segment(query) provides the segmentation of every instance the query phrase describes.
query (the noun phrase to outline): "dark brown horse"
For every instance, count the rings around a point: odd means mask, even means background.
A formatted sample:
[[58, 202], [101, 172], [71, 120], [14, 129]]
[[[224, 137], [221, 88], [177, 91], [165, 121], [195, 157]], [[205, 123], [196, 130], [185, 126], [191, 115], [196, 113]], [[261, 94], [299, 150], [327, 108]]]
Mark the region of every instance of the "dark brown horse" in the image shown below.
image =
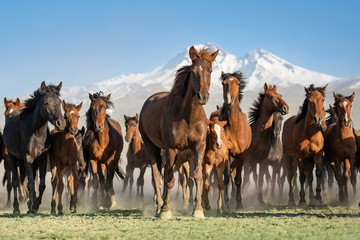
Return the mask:
[[[6, 118], [6, 122], [4, 130], [4, 142], [9, 152], [10, 164], [12, 171], [12, 179], [14, 198], [14, 215], [20, 214], [17, 196], [18, 179], [17, 172], [17, 167], [22, 161], [25, 165], [28, 181], [29, 199], [28, 203], [29, 215], [37, 212], [41, 203], [43, 193], [45, 189], [45, 183], [47, 160], [47, 151], [50, 146], [50, 133], [48, 127], [48, 121], [54, 125], [57, 130], [62, 131], [65, 127], [65, 121], [61, 111], [60, 91], [62, 83], [57, 86], [52, 85], [46, 86], [45, 82], [42, 82], [40, 89], [34, 92], [31, 98], [25, 101], [25, 109], [9, 114]], [[36, 198], [34, 179], [37, 168], [39, 171], [40, 180], [39, 187], [39, 194]]]
[[127, 181], [124, 182], [123, 189], [123, 193], [126, 189], [128, 181], [130, 184], [129, 189], [129, 193], [131, 193], [134, 178], [133, 176], [135, 168], [139, 168], [140, 172], [139, 176], [137, 180], [137, 196], [144, 196], [143, 190], [144, 184], [144, 176], [148, 163], [146, 157], [144, 144], [139, 131], [138, 122], [139, 118], [137, 113], [135, 117], [129, 117], [124, 115], [126, 131], [125, 140], [129, 143], [129, 147], [127, 153], [127, 160], [126, 173]]
[[[92, 94], [89, 93], [89, 97], [91, 101], [90, 107], [86, 114], [87, 118], [87, 130], [85, 139], [89, 144], [88, 148], [89, 152], [89, 162], [91, 167], [90, 170], [92, 177], [92, 185], [94, 190], [92, 198], [94, 206], [97, 206], [97, 192], [99, 185], [99, 180], [101, 187], [101, 195], [103, 199], [103, 206], [106, 208], [110, 208], [116, 205], [113, 186], [113, 181], [115, 170], [117, 169], [123, 147], [123, 141], [120, 124], [116, 121], [110, 118], [106, 113], [106, 109], [113, 103], [109, 101], [111, 94], [104, 96], [102, 92]], [[104, 195], [104, 189], [105, 191], [105, 198]]]
[[222, 204], [224, 197], [224, 170], [226, 165], [226, 161], [228, 161], [228, 151], [226, 133], [225, 135], [224, 126], [228, 123], [225, 121], [219, 121], [216, 116], [212, 121], [209, 121], [209, 127], [207, 135], [206, 146], [206, 150], [204, 159], [203, 163], [204, 185], [204, 207], [209, 211], [210, 207], [208, 195], [210, 187], [210, 174], [215, 166], [218, 185], [219, 193], [217, 203], [217, 209], [218, 213], [222, 213]]
[[[306, 178], [308, 179], [310, 204], [315, 204], [315, 200], [321, 203], [321, 181], [323, 165], [323, 151], [324, 141], [323, 132], [326, 130], [325, 115], [323, 103], [327, 85], [322, 88], [315, 88], [313, 84], [308, 88], [305, 87], [306, 96], [303, 105], [299, 114], [291, 117], [285, 121], [283, 130], [282, 139], [284, 151], [284, 157], [288, 173], [289, 191], [289, 205], [295, 205], [293, 188], [294, 184], [294, 176], [297, 164], [299, 168], [301, 189], [300, 192], [300, 204], [305, 204], [305, 191], [304, 186]], [[313, 174], [314, 162], [316, 166], [316, 176], [317, 180], [316, 193], [315, 199], [312, 185], [313, 179]]]
[[[337, 122], [329, 126], [325, 133], [325, 142], [324, 149], [326, 157], [332, 168], [339, 186], [339, 198], [341, 202], [348, 200], [347, 183], [348, 179], [350, 178], [353, 188], [354, 196], [356, 191], [355, 156], [357, 149], [355, 135], [354, 135], [351, 117], [351, 113], [352, 103], [355, 96], [355, 93], [347, 97], [333, 93], [335, 102], [334, 107], [337, 118]], [[341, 172], [343, 168], [343, 172]]]
[[79, 184], [78, 171], [78, 163], [77, 159], [80, 148], [75, 137], [78, 132], [78, 128], [79, 112], [82, 106], [82, 103], [76, 106], [73, 104], [68, 104], [63, 100], [62, 105], [66, 122], [66, 126], [64, 131], [59, 131], [53, 130], [51, 133], [51, 146], [49, 152], [50, 163], [52, 176], [51, 182], [52, 186], [52, 191], [51, 214], [56, 214], [56, 189], [58, 193], [58, 214], [62, 216], [63, 212], [62, 195], [64, 187], [63, 176], [67, 178], [71, 197], [70, 202], [70, 213], [76, 213], [77, 193]]
[[[2, 140], [2, 142], [1, 146], [0, 144], [2, 157], [0, 159], [0, 163], [3, 158], [4, 160], [4, 167], [5, 173], [3, 181], [3, 184], [7, 183], [7, 191], [8, 193], [7, 204], [10, 204], [11, 196], [12, 185], [11, 176], [11, 172], [8, 153], [7, 149]], [[5, 112], [5, 117], [14, 112], [25, 107], [25, 104], [19, 100], [19, 98], [18, 97], [15, 101], [4, 98]], [[20, 183], [18, 187], [19, 195], [19, 199], [26, 199], [27, 197], [27, 189], [25, 180], [26, 176], [26, 174], [24, 166], [20, 168], [20, 170], [21, 174], [19, 175], [20, 179], [19, 178]]]
[[256, 165], [259, 164], [258, 190], [258, 200], [260, 204], [264, 204], [262, 190], [263, 192], [263, 185], [264, 177], [267, 172], [270, 163], [268, 158], [271, 147], [270, 137], [271, 139], [271, 128], [273, 124], [273, 116], [275, 112], [279, 112], [283, 115], [287, 114], [289, 110], [287, 103], [282, 99], [282, 95], [277, 92], [276, 86], [268, 86], [265, 82], [264, 87], [264, 91], [259, 93], [258, 99], [254, 103], [249, 115], [249, 119], [252, 133], [252, 139], [250, 147], [247, 153], [247, 160], [254, 170], [256, 169]]
[[[194, 158], [196, 167], [194, 175], [196, 186], [196, 193], [193, 217], [204, 217], [203, 213], [201, 197], [203, 187], [202, 180], [202, 164], [206, 146], [207, 118], [202, 105], [206, 104], [208, 100], [212, 68], [212, 63], [216, 58], [218, 51], [211, 53], [206, 49], [198, 51], [192, 46], [189, 50], [189, 54], [192, 64], [181, 68], [177, 71], [174, 84], [170, 92], [164, 92], [156, 93], [146, 100], [142, 108], [140, 115], [139, 128], [145, 144], [146, 154], [151, 166], [155, 188], [157, 207], [157, 213], [161, 212], [160, 217], [171, 217], [170, 204], [170, 191], [174, 184], [174, 179], [173, 168], [177, 153], [185, 149], [191, 149], [196, 153]], [[165, 149], [167, 153], [164, 177], [164, 203], [161, 197], [160, 190], [161, 178], [158, 165], [161, 165], [160, 149]]]
[[[236, 173], [234, 181], [236, 188], [236, 199], [237, 203], [236, 208], [238, 209], [242, 208], [241, 186], [242, 180], [241, 173], [245, 159], [246, 151], [249, 147], [251, 142], [251, 129], [245, 113], [242, 112], [239, 106], [242, 99], [242, 92], [245, 87], [245, 83], [241, 72], [227, 73], [222, 72], [220, 80], [222, 80], [224, 104], [220, 112], [218, 110], [219, 121], [227, 121], [227, 125], [224, 127], [228, 142], [229, 153], [234, 159], [230, 166], [231, 174], [229, 175], [234, 176]], [[230, 171], [225, 170], [225, 189], [224, 194], [225, 204], [228, 205], [228, 189], [229, 177], [228, 172]], [[215, 116], [214, 112], [211, 116]]]

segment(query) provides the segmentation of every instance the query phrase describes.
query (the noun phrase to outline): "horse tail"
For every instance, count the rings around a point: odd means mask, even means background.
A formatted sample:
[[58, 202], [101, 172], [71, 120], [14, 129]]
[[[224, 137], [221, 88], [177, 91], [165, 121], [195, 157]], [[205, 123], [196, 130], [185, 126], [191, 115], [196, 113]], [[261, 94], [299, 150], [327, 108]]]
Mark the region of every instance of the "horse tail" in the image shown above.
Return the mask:
[[127, 181], [126, 174], [124, 170], [122, 169], [120, 165], [118, 165], [115, 170], [115, 174], [116, 173], [118, 177], [124, 181]]

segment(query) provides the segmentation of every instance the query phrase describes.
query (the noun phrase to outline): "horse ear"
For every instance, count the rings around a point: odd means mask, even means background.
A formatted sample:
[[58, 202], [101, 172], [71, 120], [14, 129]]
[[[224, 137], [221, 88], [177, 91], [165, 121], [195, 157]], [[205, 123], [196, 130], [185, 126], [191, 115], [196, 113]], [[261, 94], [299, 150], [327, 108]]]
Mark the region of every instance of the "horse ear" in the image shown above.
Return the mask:
[[210, 59], [212, 63], [214, 61], [218, 54], [219, 50], [219, 49], [210, 55], [211, 59]]
[[310, 92], [309, 88], [304, 87], [304, 89], [306, 93], [307, 97], [310, 93]]
[[200, 57], [197, 51], [194, 47], [193, 45], [191, 48], [190, 46], [189, 52], [189, 56], [192, 61], [193, 61], [198, 58], [200, 58]]
[[264, 91], [266, 92], [269, 88], [267, 84], [268, 83], [264, 83]]
[[139, 117], [138, 113], [136, 113], [135, 118], [138, 122], [139, 119]]
[[129, 117], [127, 117], [124, 113], [124, 117], [125, 121], [127, 121]]
[[327, 83], [322, 89], [322, 91], [323, 95], [324, 95], [328, 85]]
[[77, 107], [76, 105], [76, 110], [79, 112], [81, 110], [82, 106], [82, 102], [83, 103], [82, 101]]
[[58, 92], [60, 92], [62, 85], [62, 80], [59, 85], [56, 87]]
[[221, 76], [223, 76], [225, 74], [222, 70], [221, 72]]
[[106, 101], [110, 101], [109, 100], [111, 96], [111, 94], [110, 94], [106, 96]]
[[47, 87], [45, 83], [45, 82], [44, 80], [41, 84], [40, 90], [41, 92], [41, 94], [45, 94], [46, 93], [46, 89]]
[[65, 112], [66, 112], [67, 108], [68, 108], [64, 99], [62, 102], [62, 107]]
[[273, 87], [273, 91], [276, 92], [277, 88], [275, 84]]
[[339, 98], [337, 94], [334, 92], [333, 93], [333, 94], [335, 102], [337, 102]]
[[351, 103], [352, 101], [353, 103], [354, 96], [355, 98], [355, 94], [353, 91], [352, 95], [351, 95], [348, 97], [347, 97]]
[[91, 93], [89, 93], [89, 98], [92, 102], [93, 101], [93, 97]]
[[16, 104], [18, 107], [21, 103], [19, 98], [16, 98]]
[[8, 103], [9, 102], [5, 96], [4, 101], [4, 102], [5, 107]]

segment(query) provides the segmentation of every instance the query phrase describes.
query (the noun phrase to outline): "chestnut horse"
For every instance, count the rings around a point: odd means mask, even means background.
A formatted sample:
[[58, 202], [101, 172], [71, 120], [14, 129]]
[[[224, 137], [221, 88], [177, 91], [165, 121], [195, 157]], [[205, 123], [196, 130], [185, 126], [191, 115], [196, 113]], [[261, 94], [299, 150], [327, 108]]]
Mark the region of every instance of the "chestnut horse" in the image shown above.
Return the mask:
[[[356, 180], [355, 163], [356, 159], [355, 157], [357, 149], [355, 136], [353, 131], [353, 127], [351, 117], [351, 113], [352, 103], [355, 96], [355, 93], [347, 97], [340, 95], [334, 94], [334, 101], [335, 99], [334, 107], [337, 118], [337, 122], [330, 125], [327, 129], [324, 136], [325, 138], [325, 142], [324, 149], [326, 157], [332, 168], [339, 186], [339, 200], [342, 202], [348, 200], [347, 182], [350, 177], [354, 195], [356, 191]], [[343, 166], [343, 174], [341, 172]]]
[[[299, 114], [291, 117], [285, 121], [283, 129], [282, 139], [284, 151], [284, 162], [287, 168], [289, 187], [289, 205], [295, 205], [293, 188], [294, 186], [294, 175], [296, 171], [296, 163], [299, 168], [301, 189], [300, 190], [300, 204], [306, 204], [304, 186], [306, 178], [308, 179], [310, 204], [315, 204], [315, 200], [321, 203], [321, 183], [323, 164], [323, 151], [324, 141], [323, 132], [326, 130], [325, 115], [323, 103], [327, 85], [322, 88], [315, 88], [313, 84], [308, 88], [305, 87], [306, 96]], [[317, 182], [315, 199], [312, 185], [313, 179], [313, 174], [314, 162], [316, 166], [316, 174]]]
[[[0, 160], [4, 159], [4, 169], [5, 171], [3, 180], [3, 184], [7, 183], [7, 193], [8, 191], [7, 205], [9, 205], [11, 200], [12, 181], [11, 180], [11, 170], [10, 168], [8, 152], [3, 142], [0, 146], [2, 148], [0, 149], [2, 156]], [[15, 101], [4, 98], [5, 112], [5, 117], [12, 113], [13, 113], [17, 110], [25, 108], [25, 104], [19, 100], [19, 98], [18, 97]], [[19, 198], [22, 199], [26, 199], [27, 197], [27, 187], [23, 185], [26, 177], [25, 167], [21, 163], [20, 170], [20, 176], [19, 174], [20, 179], [20, 183], [18, 187], [19, 194]]]
[[[104, 96], [102, 92], [98, 92], [93, 94], [88, 93], [91, 101], [90, 107], [86, 114], [87, 120], [87, 130], [85, 138], [88, 143], [90, 169], [92, 180], [92, 184], [94, 192], [92, 197], [94, 206], [97, 206], [97, 192], [100, 180], [101, 189], [102, 204], [106, 208], [110, 208], [116, 205], [114, 193], [113, 182], [115, 171], [117, 169], [123, 147], [123, 141], [120, 124], [116, 121], [112, 119], [106, 114], [106, 110], [109, 106], [113, 106], [112, 102], [109, 101], [111, 94]], [[104, 189], [105, 191], [105, 199], [104, 196]]]
[[[66, 123], [61, 111], [60, 91], [62, 83], [57, 86], [52, 85], [46, 86], [45, 82], [42, 82], [40, 89], [34, 92], [31, 98], [25, 101], [25, 107], [19, 114], [9, 114], [6, 118], [6, 122], [3, 135], [5, 145], [8, 150], [10, 162], [10, 166], [12, 171], [12, 180], [14, 197], [13, 208], [14, 208], [13, 215], [20, 215], [19, 205], [17, 197], [18, 178], [17, 173], [17, 167], [21, 162], [25, 164], [26, 174], [28, 181], [29, 198], [28, 205], [28, 214], [33, 214], [37, 212], [41, 203], [43, 193], [45, 189], [45, 182], [47, 162], [47, 152], [50, 147], [50, 133], [48, 127], [48, 121], [54, 125], [57, 130], [62, 131], [65, 127]], [[34, 180], [36, 171], [39, 167], [39, 174], [40, 172], [39, 195], [40, 196], [36, 197]]]
[[216, 171], [219, 193], [217, 203], [217, 212], [220, 214], [222, 211], [222, 204], [224, 197], [224, 170], [226, 165], [226, 161], [228, 161], [228, 154], [227, 139], [224, 130], [224, 126], [228, 123], [225, 121], [219, 121], [216, 116], [212, 121], [209, 121], [209, 127], [207, 135], [206, 144], [206, 149], [203, 164], [204, 186], [204, 206], [207, 211], [210, 207], [208, 195], [210, 187], [210, 174], [215, 166]]
[[144, 189], [144, 176], [148, 163], [146, 157], [144, 145], [143, 141], [140, 135], [138, 124], [139, 117], [137, 113], [135, 117], [129, 117], [124, 115], [126, 131], [125, 140], [129, 143], [129, 147], [127, 153], [127, 158], [126, 175], [127, 181], [124, 182], [123, 189], [123, 193], [126, 189], [127, 183], [130, 182], [129, 193], [131, 193], [133, 182], [134, 181], [133, 176], [135, 168], [139, 168], [140, 172], [139, 176], [137, 180], [137, 196], [144, 197], [143, 187]]
[[[203, 105], [208, 102], [212, 68], [212, 63], [216, 58], [218, 51], [211, 53], [206, 49], [198, 51], [192, 46], [189, 50], [189, 54], [192, 64], [181, 68], [177, 71], [173, 87], [170, 92], [164, 92], [156, 93], [146, 100], [142, 108], [140, 115], [139, 127], [141, 135], [144, 141], [147, 158], [150, 163], [155, 187], [157, 210], [161, 217], [171, 217], [170, 204], [170, 191], [174, 184], [174, 177], [173, 168], [177, 153], [185, 149], [191, 149], [196, 153], [194, 158], [196, 167], [194, 175], [196, 186], [196, 191], [195, 204], [193, 214], [194, 217], [204, 217], [203, 213], [201, 197], [203, 185], [202, 182], [202, 164], [206, 146], [207, 120]], [[160, 190], [161, 176], [158, 168], [161, 164], [160, 149], [165, 149], [167, 153], [164, 176], [164, 203], [161, 197]]]
[[247, 153], [247, 160], [256, 172], [256, 165], [259, 164], [259, 174], [257, 188], [258, 186], [258, 200], [260, 204], [264, 204], [262, 190], [263, 192], [263, 183], [264, 177], [268, 170], [269, 164], [270, 163], [268, 157], [271, 146], [270, 142], [271, 134], [271, 128], [273, 124], [273, 116], [275, 112], [279, 112], [283, 115], [287, 114], [289, 110], [287, 103], [282, 99], [282, 95], [277, 92], [276, 86], [268, 86], [265, 82], [264, 87], [264, 92], [260, 92], [258, 98], [254, 103], [249, 114], [249, 118], [252, 135], [252, 139], [250, 147]]
[[[239, 106], [243, 96], [242, 92], [245, 87], [245, 83], [241, 72], [227, 73], [222, 72], [220, 79], [222, 81], [224, 104], [220, 111], [218, 110], [211, 115], [215, 117], [217, 112], [220, 121], [228, 121], [224, 128], [228, 143], [229, 155], [234, 158], [230, 166], [231, 176], [236, 174], [234, 180], [236, 188], [236, 200], [237, 202], [236, 209], [242, 208], [241, 186], [242, 180], [241, 173], [244, 163], [246, 152], [250, 145], [251, 141], [251, 129], [245, 113], [242, 112]], [[225, 203], [228, 207], [228, 193], [229, 171], [225, 170], [225, 185], [224, 196]]]
[[78, 134], [78, 128], [79, 112], [82, 106], [82, 102], [76, 106], [73, 104], [67, 104], [63, 99], [62, 105], [66, 122], [65, 130], [60, 132], [55, 130], [51, 131], [51, 146], [49, 152], [50, 163], [52, 176], [51, 182], [52, 186], [52, 191], [51, 214], [56, 214], [56, 189], [58, 193], [58, 214], [62, 216], [63, 212], [62, 195], [64, 187], [63, 176], [67, 178], [71, 197], [70, 202], [70, 213], [76, 213], [77, 193], [79, 184], [78, 171], [78, 153], [80, 149], [75, 136]]

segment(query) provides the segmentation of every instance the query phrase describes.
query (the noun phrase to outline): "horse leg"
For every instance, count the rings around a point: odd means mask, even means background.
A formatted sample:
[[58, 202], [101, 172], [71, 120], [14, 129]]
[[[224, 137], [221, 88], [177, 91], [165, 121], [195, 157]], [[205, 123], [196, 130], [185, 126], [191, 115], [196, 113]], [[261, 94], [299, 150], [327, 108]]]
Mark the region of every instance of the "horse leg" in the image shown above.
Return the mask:
[[54, 165], [51, 169], [52, 176], [51, 181], [52, 189], [52, 193], [51, 210], [51, 214], [54, 215], [56, 214], [56, 187], [58, 182], [57, 171], [57, 167], [55, 166]]
[[260, 205], [265, 205], [265, 202], [263, 200], [263, 195], [262, 193], [263, 189], [263, 185], [264, 177], [266, 174], [266, 168], [267, 164], [263, 161], [262, 160], [259, 164], [259, 175], [257, 187], [258, 191], [258, 201]]
[[226, 161], [225, 159], [225, 164], [223, 173], [224, 177], [224, 199], [225, 207], [228, 211], [229, 207], [229, 202], [228, 187], [230, 180], [230, 173], [229, 175], [230, 168], [228, 158]]
[[69, 186], [71, 198], [70, 199], [70, 212], [72, 213], [76, 213], [77, 194], [79, 186], [79, 179], [77, 173], [77, 169], [75, 168], [73, 168], [68, 177]]
[[26, 155], [24, 162], [25, 161], [26, 174], [28, 181], [29, 200], [28, 201], [28, 214], [32, 214], [34, 213], [33, 206], [34, 208], [35, 194], [35, 186], [34, 182], [33, 165], [33, 160], [30, 156]]
[[46, 172], [47, 164], [47, 153], [43, 153], [38, 159], [39, 169], [39, 175], [40, 179], [39, 186], [39, 195], [36, 199], [34, 205], [34, 211], [37, 212], [42, 201], [42, 197], [45, 189], [46, 188], [45, 181], [47, 170]]
[[305, 166], [303, 165], [305, 165], [304, 161], [308, 161], [308, 159], [304, 160], [303, 158], [301, 161], [298, 161], [299, 169], [300, 176], [299, 177], [301, 190], [300, 188], [300, 199], [299, 204], [302, 205], [306, 204], [305, 195], [305, 179], [306, 181], [305, 168], [304, 170]]
[[218, 188], [219, 192], [217, 203], [217, 213], [220, 214], [222, 213], [223, 206], [222, 204], [224, 197], [224, 175], [225, 163], [225, 159], [223, 159], [223, 160], [216, 168], [218, 184]]
[[62, 195], [64, 188], [63, 175], [63, 171], [59, 169], [58, 170], [57, 172], [58, 176], [57, 188], [58, 194], [58, 215], [63, 215], [63, 208], [62, 199]]
[[93, 186], [92, 203], [94, 208], [97, 208], [97, 193], [99, 186], [98, 166], [97, 162], [94, 160], [90, 160], [91, 168], [92, 183], [91, 185]]
[[236, 199], [237, 203], [236, 208], [238, 210], [243, 208], [242, 204], [241, 187], [242, 180], [241, 175], [243, 165], [244, 161], [244, 154], [240, 154], [242, 155], [238, 155], [234, 160], [236, 172], [235, 178], [236, 192]]
[[115, 156], [114, 160], [109, 163], [106, 169], [106, 173], [105, 192], [105, 199], [104, 204], [105, 208], [109, 209], [114, 207], [116, 204], [113, 187], [113, 180], [115, 172], [115, 170], [118, 164], [118, 159], [120, 159], [120, 156]]
[[[284, 152], [283, 154], [284, 170], [283, 176], [285, 177], [286, 174], [289, 186], [289, 200], [288, 204], [289, 206], [293, 206], [295, 205], [294, 194], [294, 182], [295, 178], [296, 164], [294, 164], [294, 159], [292, 158]], [[284, 173], [286, 172], [287, 174]]]
[[189, 189], [187, 183], [187, 179], [185, 175], [185, 168], [183, 166], [185, 163], [184, 164], [178, 167], [179, 180], [182, 188], [183, 196], [183, 208], [186, 209], [189, 205]]
[[195, 148], [195, 152], [194, 157], [193, 159], [195, 164], [193, 165], [195, 166], [194, 177], [196, 188], [195, 200], [194, 205], [192, 216], [196, 218], [204, 218], [204, 215], [202, 205], [201, 207], [202, 202], [203, 182], [202, 170], [204, 154], [205, 154], [206, 145], [205, 141], [202, 143], [198, 144]]
[[139, 186], [140, 190], [140, 198], [143, 198], [144, 196], [143, 187], [144, 189], [144, 175], [146, 170], [146, 166], [141, 168], [140, 167], [140, 172], [139, 176], [137, 180], [137, 185]]
[[353, 198], [357, 197], [356, 196], [356, 185], [357, 181], [356, 177], [358, 176], [356, 176], [355, 161], [356, 161], [353, 157], [352, 161], [349, 162], [351, 163], [350, 170], [350, 179], [353, 190]]
[[[322, 202], [321, 189], [321, 182], [323, 181], [324, 177], [322, 176], [323, 174], [323, 170], [325, 169], [324, 164], [323, 154], [322, 150], [320, 155], [314, 157], [316, 168], [315, 173], [316, 171], [317, 184], [316, 189], [316, 193], [315, 200], [316, 200], [321, 204]], [[311, 171], [311, 176], [312, 174], [312, 169]]]
[[[315, 205], [314, 199], [313, 182], [313, 175], [314, 163], [312, 159], [308, 159], [307, 163], [306, 164], [307, 166], [305, 167], [307, 182], [308, 180], [309, 194], [309, 200], [310, 200], [309, 204], [311, 205]], [[320, 171], [320, 178], [317, 179], [318, 185], [320, 189], [320, 194], [321, 192], [321, 169], [319, 169]], [[321, 199], [321, 194], [320, 197]]]
[[[20, 174], [20, 184], [18, 184], [19, 196], [20, 198], [21, 196], [23, 197], [19, 199], [25, 202], [28, 198], [29, 193], [28, 195], [27, 181], [26, 170], [24, 161], [18, 161], [19, 167], [19, 174], [17, 170], [16, 171], [17, 175]], [[22, 196], [21, 194], [22, 191]]]
[[[6, 205], [9, 206], [11, 203], [11, 192], [12, 188], [11, 173], [10, 165], [9, 161], [9, 157], [6, 158], [4, 155], [4, 164], [5, 174], [5, 178], [7, 182], [7, 201]], [[0, 159], [1, 161], [1, 156]], [[1, 148], [0, 150], [1, 152]]]
[[103, 205], [105, 201], [105, 184], [105, 176], [106, 178], [105, 171], [107, 170], [107, 166], [103, 163], [97, 166], [101, 168], [98, 171], [99, 180], [100, 186], [100, 192], [101, 202], [100, 200], [101, 205]]
[[246, 159], [244, 163], [244, 174], [243, 178], [242, 191], [246, 191], [245, 190], [248, 185], [250, 181], [250, 174], [251, 169], [250, 164], [248, 159]]
[[173, 167], [174, 169], [175, 158], [177, 154], [177, 151], [173, 149], [169, 149], [166, 151], [168, 155], [164, 170], [164, 187], [163, 196], [164, 204], [161, 209], [160, 217], [163, 218], [171, 218], [172, 216], [170, 208], [170, 193], [175, 181]]
[[203, 171], [204, 178], [203, 176], [204, 182], [203, 186], [204, 196], [204, 206], [206, 210], [210, 210], [209, 197], [208, 197], [210, 186], [210, 173], [212, 169], [212, 165], [208, 164], [204, 164]]
[[347, 190], [348, 181], [349, 177], [350, 163], [349, 159], [345, 159], [344, 164], [344, 172], [343, 176], [344, 180], [344, 190], [345, 200], [347, 203], [348, 199], [348, 188]]
[[335, 178], [333, 170], [332, 170], [330, 165], [328, 161], [324, 162], [324, 164], [327, 170], [328, 179], [328, 183], [329, 189], [333, 189], [332, 188], [334, 182], [334, 178]]
[[13, 215], [16, 216], [20, 215], [19, 204], [17, 194], [18, 181], [17, 168], [17, 163], [18, 163], [23, 160], [18, 159], [14, 156], [9, 153], [9, 163], [12, 174], [12, 183], [14, 200], [13, 201]]

